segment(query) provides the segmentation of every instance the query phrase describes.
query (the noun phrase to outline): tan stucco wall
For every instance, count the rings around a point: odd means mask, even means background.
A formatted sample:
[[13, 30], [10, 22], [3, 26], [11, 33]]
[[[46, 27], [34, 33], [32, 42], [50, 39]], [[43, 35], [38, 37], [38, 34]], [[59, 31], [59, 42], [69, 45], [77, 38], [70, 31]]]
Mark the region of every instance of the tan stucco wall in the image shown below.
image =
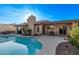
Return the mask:
[[[42, 34], [42, 25], [39, 25], [35, 26], [35, 34], [39, 34], [37, 35]], [[37, 27], [39, 27], [39, 32], [37, 31]]]
[[30, 28], [32, 32], [31, 33], [33, 36], [35, 31], [34, 28], [34, 24], [29, 24], [28, 26], [29, 30]]
[[0, 24], [0, 32], [3, 31], [16, 31], [16, 27], [15, 27], [12, 25], [4, 24]]

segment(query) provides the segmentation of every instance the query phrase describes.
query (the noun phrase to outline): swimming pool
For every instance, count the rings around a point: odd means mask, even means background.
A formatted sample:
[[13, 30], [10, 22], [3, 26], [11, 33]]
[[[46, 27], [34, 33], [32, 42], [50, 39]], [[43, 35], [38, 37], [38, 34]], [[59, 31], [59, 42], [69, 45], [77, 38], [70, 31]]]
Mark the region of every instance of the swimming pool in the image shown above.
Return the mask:
[[34, 55], [38, 53], [38, 51], [39, 53], [42, 48], [42, 44], [36, 39], [38, 38], [30, 37], [23, 37], [12, 35], [7, 35], [5, 36], [0, 36], [0, 55]]

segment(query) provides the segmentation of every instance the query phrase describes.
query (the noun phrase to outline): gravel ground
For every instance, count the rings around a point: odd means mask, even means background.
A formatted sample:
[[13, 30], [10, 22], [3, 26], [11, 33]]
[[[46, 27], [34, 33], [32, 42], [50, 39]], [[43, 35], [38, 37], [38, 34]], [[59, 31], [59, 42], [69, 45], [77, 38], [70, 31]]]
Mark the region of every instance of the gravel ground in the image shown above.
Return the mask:
[[63, 42], [59, 44], [56, 49], [56, 54], [59, 55], [79, 55], [79, 50], [74, 46], [73, 46], [68, 42]]

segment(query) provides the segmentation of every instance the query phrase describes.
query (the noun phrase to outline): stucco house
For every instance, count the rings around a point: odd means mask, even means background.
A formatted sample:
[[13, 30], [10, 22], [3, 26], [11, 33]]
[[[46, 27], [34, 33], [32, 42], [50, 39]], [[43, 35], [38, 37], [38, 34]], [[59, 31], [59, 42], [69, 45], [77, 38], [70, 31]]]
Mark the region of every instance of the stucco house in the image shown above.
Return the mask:
[[50, 33], [54, 33], [56, 35], [64, 35], [68, 34], [68, 30], [75, 26], [79, 23], [79, 20], [71, 20], [57, 21], [50, 21], [46, 20], [42, 21], [36, 21], [36, 17], [32, 15], [28, 17], [27, 22], [26, 24], [26, 22], [18, 25], [16, 25], [16, 29], [17, 31], [20, 30], [21, 34], [24, 34], [26, 30], [26, 32], [29, 30], [32, 32], [29, 34], [33, 35], [37, 34], [38, 35], [48, 35]]

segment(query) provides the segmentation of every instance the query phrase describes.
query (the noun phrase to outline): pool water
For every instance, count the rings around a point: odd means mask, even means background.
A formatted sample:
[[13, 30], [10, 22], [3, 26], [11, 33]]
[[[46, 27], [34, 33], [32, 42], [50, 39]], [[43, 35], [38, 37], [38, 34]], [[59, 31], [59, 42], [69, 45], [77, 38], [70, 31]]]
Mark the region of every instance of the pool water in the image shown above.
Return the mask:
[[34, 55], [38, 53], [38, 51], [39, 53], [42, 48], [42, 44], [36, 39], [38, 38], [30, 37], [23, 37], [11, 35], [6, 35], [8, 36], [0, 36], [0, 55]]

